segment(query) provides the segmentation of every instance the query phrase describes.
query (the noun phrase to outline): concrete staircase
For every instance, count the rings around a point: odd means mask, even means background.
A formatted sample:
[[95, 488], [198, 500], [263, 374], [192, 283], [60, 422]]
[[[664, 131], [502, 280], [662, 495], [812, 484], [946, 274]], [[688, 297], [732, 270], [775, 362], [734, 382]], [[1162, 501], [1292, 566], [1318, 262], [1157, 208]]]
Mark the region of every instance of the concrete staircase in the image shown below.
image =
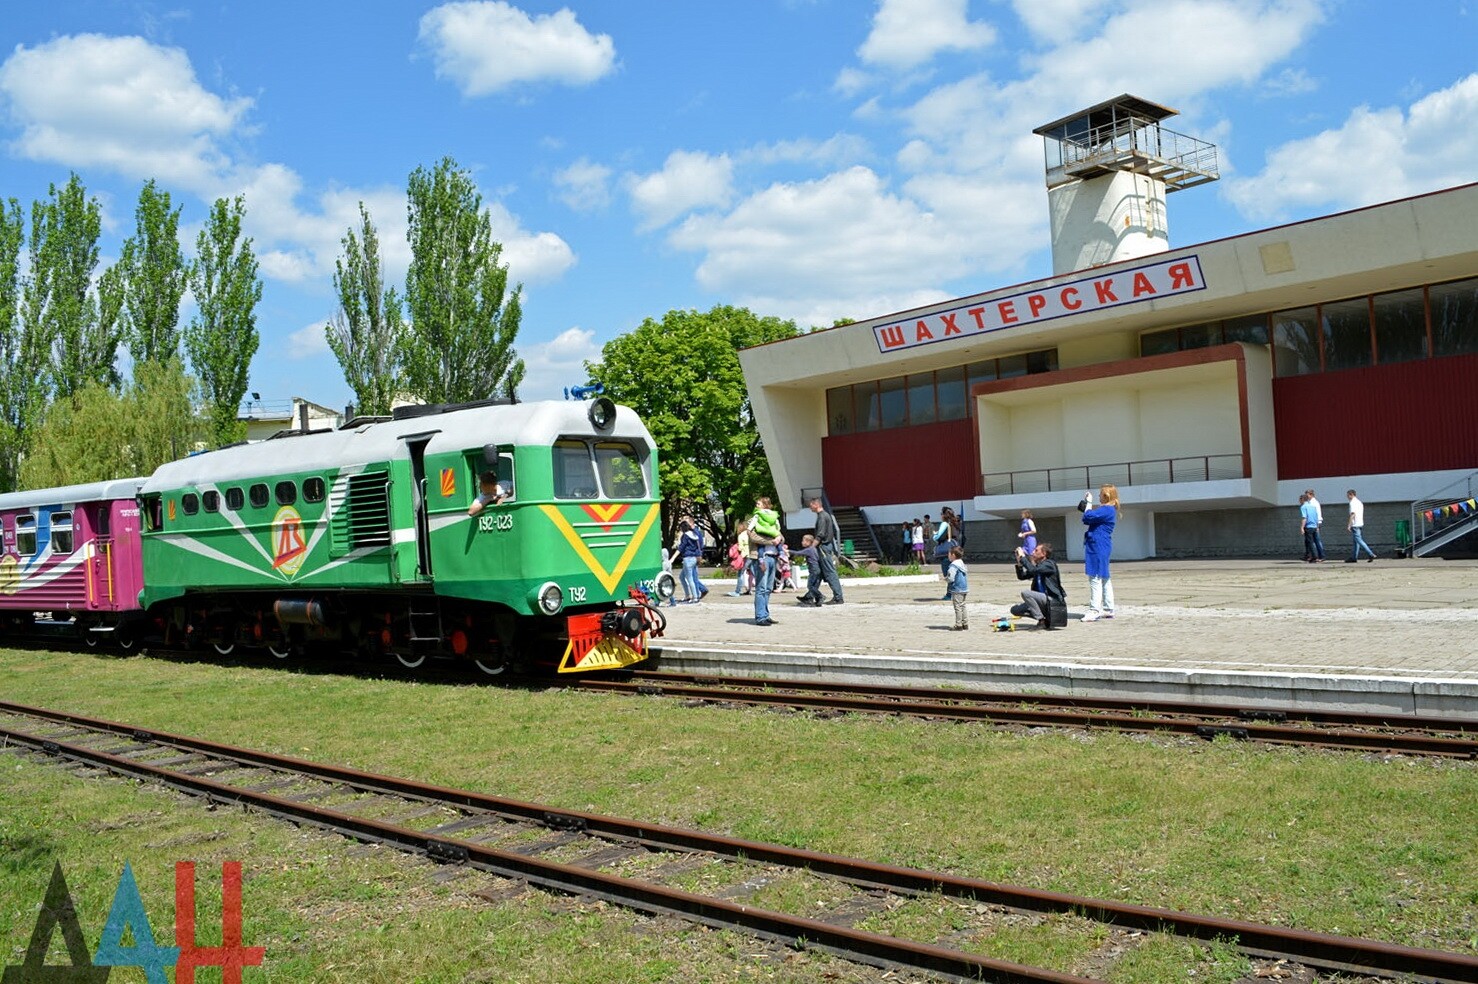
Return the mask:
[[851, 540], [854, 546], [852, 562], [855, 566], [864, 567], [871, 563], [881, 563], [880, 548], [876, 540], [872, 526], [867, 522], [861, 510], [856, 507], [835, 507], [831, 510], [836, 520], [840, 531], [840, 536], [843, 541]]
[[[1478, 530], [1478, 509], [1466, 505], [1477, 497], [1478, 471], [1411, 503], [1411, 524], [1412, 542], [1407, 550], [1409, 556], [1416, 557], [1427, 556]], [[1444, 509], [1457, 511], [1456, 515], [1442, 515]], [[1431, 520], [1426, 517], [1429, 511], [1434, 512]]]

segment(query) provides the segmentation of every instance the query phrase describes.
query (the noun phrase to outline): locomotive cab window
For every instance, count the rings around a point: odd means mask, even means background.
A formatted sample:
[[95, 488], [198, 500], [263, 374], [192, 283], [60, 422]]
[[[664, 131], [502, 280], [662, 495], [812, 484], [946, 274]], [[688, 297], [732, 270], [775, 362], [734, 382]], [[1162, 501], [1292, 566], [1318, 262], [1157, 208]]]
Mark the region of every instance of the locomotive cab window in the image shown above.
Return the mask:
[[606, 498], [644, 498], [648, 493], [642, 461], [634, 447], [626, 442], [603, 441], [594, 445], [594, 456], [602, 490]]
[[552, 459], [554, 494], [557, 499], [596, 499], [600, 493], [589, 446], [584, 441], [570, 440], [559, 440], [552, 447]]
[[142, 524], [145, 531], [154, 532], [163, 528], [162, 497], [158, 494], [151, 494], [140, 499]]
[[51, 515], [51, 546], [54, 554], [71, 554], [74, 548], [72, 512], [56, 512]]
[[35, 554], [37, 549], [36, 528], [36, 520], [34, 516], [28, 515], [24, 516], [17, 516], [15, 520], [16, 546], [17, 553], [22, 557], [27, 557]]

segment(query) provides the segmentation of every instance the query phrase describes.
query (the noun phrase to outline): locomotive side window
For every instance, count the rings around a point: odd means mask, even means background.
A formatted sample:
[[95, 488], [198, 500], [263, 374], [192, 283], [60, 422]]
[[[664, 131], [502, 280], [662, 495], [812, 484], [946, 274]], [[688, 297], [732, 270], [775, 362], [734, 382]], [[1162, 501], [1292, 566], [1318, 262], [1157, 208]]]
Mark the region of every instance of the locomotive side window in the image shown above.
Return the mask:
[[641, 460], [635, 448], [627, 442], [597, 442], [594, 448], [595, 460], [604, 493], [607, 498], [644, 498], [647, 494], [645, 475]]
[[292, 505], [296, 502], [297, 494], [297, 489], [295, 483], [291, 481], [281, 481], [276, 484], [275, 489], [275, 496], [277, 504], [283, 506], [288, 506]]
[[161, 530], [163, 525], [162, 512], [162, 497], [158, 494], [151, 494], [140, 499], [142, 523], [145, 530], [151, 532]]
[[34, 516], [28, 515], [24, 516], [17, 516], [15, 521], [16, 529], [16, 549], [18, 554], [23, 557], [34, 555], [37, 549], [36, 530], [36, 520]]
[[552, 449], [552, 459], [554, 494], [556, 498], [571, 499], [595, 499], [598, 495], [598, 486], [589, 447], [582, 441], [562, 440], [556, 442]]
[[51, 542], [53, 553], [58, 554], [71, 554], [74, 548], [72, 517], [72, 512], [56, 512], [51, 515]]
[[194, 515], [199, 512], [200, 504], [199, 496], [194, 492], [182, 494], [181, 503], [183, 511], [186, 515]]
[[314, 503], [322, 501], [325, 497], [325, 484], [323, 479], [318, 477], [310, 477], [303, 482], [303, 498], [305, 502]]
[[265, 483], [258, 483], [251, 485], [249, 491], [250, 501], [253, 507], [260, 508], [267, 506], [269, 499], [269, 494], [268, 489]]
[[240, 487], [231, 487], [226, 490], [226, 505], [229, 510], [238, 511], [243, 507], [245, 500], [244, 493]]
[[220, 495], [218, 491], [214, 490], [206, 490], [202, 495], [202, 503], [205, 510], [212, 513], [218, 512], [220, 507]]

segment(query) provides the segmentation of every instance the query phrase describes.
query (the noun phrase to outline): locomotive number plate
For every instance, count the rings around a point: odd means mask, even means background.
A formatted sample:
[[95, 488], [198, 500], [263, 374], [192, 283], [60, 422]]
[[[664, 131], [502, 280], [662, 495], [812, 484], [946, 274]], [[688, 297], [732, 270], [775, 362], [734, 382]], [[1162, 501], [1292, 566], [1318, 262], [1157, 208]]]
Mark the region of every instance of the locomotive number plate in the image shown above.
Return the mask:
[[510, 531], [513, 527], [513, 516], [508, 513], [499, 513], [490, 515], [485, 513], [478, 517], [478, 527], [481, 532], [498, 531]]

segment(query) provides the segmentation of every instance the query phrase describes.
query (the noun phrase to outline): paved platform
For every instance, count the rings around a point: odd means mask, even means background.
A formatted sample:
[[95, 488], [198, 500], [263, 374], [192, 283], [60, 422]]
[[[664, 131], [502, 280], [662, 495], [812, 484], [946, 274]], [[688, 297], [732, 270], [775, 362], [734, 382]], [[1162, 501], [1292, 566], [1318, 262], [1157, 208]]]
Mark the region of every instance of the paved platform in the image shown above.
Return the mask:
[[773, 628], [754, 625], [752, 599], [724, 597], [733, 580], [707, 582], [713, 589], [704, 603], [664, 608], [670, 626], [655, 648], [659, 668], [673, 671], [1010, 690], [1029, 693], [1139, 696], [1261, 706], [1323, 706], [1354, 710], [1478, 717], [1478, 561], [1394, 560], [1345, 564], [1336, 559], [1318, 566], [1295, 561], [1152, 561], [1115, 563], [1113, 580], [1119, 607], [1115, 620], [1081, 622], [1088, 587], [1080, 565], [1064, 564], [1070, 616], [1064, 630], [992, 631], [991, 619], [1005, 615], [1022, 588], [1009, 565], [972, 565], [969, 632], [951, 632], [952, 610], [939, 577], [844, 580], [845, 605], [810, 608], [797, 605], [793, 592], [772, 595]]

